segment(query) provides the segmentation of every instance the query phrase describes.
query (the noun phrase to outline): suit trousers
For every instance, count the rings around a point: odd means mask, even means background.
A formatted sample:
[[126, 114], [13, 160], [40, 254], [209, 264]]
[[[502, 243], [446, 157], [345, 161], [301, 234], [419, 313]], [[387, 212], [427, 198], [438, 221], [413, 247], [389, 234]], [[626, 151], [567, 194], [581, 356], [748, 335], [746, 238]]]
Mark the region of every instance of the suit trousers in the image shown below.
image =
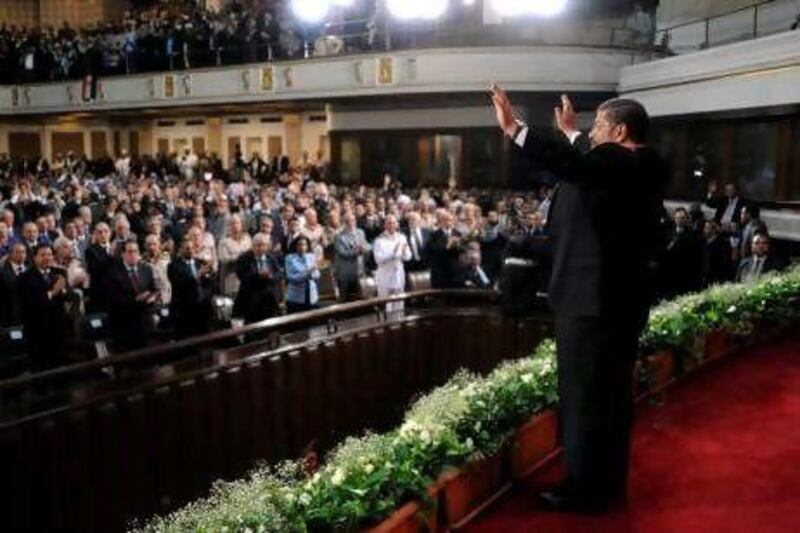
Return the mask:
[[624, 494], [628, 473], [629, 444], [633, 413], [632, 373], [638, 349], [638, 339], [646, 318], [646, 313], [629, 313], [578, 317], [556, 315], [555, 326], [557, 344], [559, 403], [562, 439], [567, 470], [567, 488], [582, 497], [589, 499], [611, 498]]

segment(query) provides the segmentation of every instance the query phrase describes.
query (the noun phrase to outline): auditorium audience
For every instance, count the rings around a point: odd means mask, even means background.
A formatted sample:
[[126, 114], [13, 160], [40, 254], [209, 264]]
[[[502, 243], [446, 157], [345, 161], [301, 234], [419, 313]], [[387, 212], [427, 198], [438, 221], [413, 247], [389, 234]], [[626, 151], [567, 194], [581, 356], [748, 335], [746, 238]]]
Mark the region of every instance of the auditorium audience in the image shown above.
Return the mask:
[[114, 263], [109, 270], [104, 288], [108, 291], [108, 303], [110, 326], [116, 351], [124, 351], [145, 347], [151, 325], [152, 307], [159, 299], [159, 294], [151, 267], [141, 260], [138, 243], [134, 240], [128, 240], [120, 248], [121, 261]]
[[[58, 292], [60, 309], [78, 331], [78, 320], [109, 312], [114, 351], [169, 338], [182, 338], [212, 329], [212, 302], [230, 302], [235, 317], [251, 322], [332, 302], [331, 290], [321, 295], [317, 283], [324, 276], [335, 281], [340, 302], [359, 298], [362, 278], [374, 275], [380, 296], [405, 290], [407, 273], [430, 270], [433, 288], [518, 287], [519, 276], [503, 281], [507, 257], [517, 258], [520, 276], [537, 278], [528, 294], [546, 291], [547, 265], [547, 205], [554, 200], [552, 186], [529, 192], [407, 188], [391, 177], [387, 187], [333, 185], [328, 167], [309, 158], [292, 165], [283, 157], [240, 172], [218, 166], [207, 176], [213, 156], [201, 153], [193, 178], [182, 177], [178, 153], [154, 158], [123, 155], [126, 165], [67, 154], [50, 164], [39, 158], [13, 159], [0, 155], [0, 295], [3, 299], [3, 325], [31, 324], [24, 334], [29, 343], [38, 326], [31, 315], [15, 309], [13, 295], [20, 296], [18, 272], [28, 269], [40, 244], [51, 244], [49, 266], [63, 266], [64, 294]], [[754, 236], [766, 230], [756, 205], [737, 199], [731, 210], [728, 199], [714, 211], [720, 220], [730, 218], [727, 226], [705, 219], [702, 210], [677, 209], [659, 268], [663, 298], [735, 278], [744, 279], [783, 265], [776, 259], [739, 264], [736, 255], [765, 245]], [[127, 340], [117, 326], [125, 310], [108, 288], [113, 282], [132, 288], [130, 277], [122, 277], [126, 253], [137, 240], [143, 252], [136, 270], [145, 269], [152, 275], [139, 274], [160, 297], [139, 314], [149, 320], [158, 305], [169, 306], [170, 314], [155, 332], [148, 327]], [[738, 198], [733, 187], [726, 198]]]
[[743, 199], [739, 197], [737, 186], [732, 183], [725, 184], [725, 192], [724, 196], [718, 195], [718, 184], [713, 180], [709, 185], [709, 189], [706, 199], [706, 205], [716, 210], [713, 218], [716, 222], [720, 223], [723, 229], [728, 229], [732, 223], [740, 224], [741, 220], [741, 211], [745, 204]]

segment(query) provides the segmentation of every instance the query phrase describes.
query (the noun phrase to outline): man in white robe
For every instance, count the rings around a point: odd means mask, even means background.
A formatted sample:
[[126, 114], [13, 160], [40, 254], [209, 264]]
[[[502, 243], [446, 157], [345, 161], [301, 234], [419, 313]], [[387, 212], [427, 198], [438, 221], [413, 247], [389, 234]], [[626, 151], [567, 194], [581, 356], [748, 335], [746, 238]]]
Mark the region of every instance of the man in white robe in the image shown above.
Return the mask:
[[[413, 257], [406, 236], [398, 231], [398, 220], [392, 215], [388, 215], [385, 220], [384, 227], [385, 231], [374, 241], [374, 258], [377, 265], [376, 282], [378, 296], [383, 297], [404, 292], [405, 288], [405, 277], [404, 263]], [[387, 312], [403, 310], [403, 302], [396, 302], [387, 305]]]

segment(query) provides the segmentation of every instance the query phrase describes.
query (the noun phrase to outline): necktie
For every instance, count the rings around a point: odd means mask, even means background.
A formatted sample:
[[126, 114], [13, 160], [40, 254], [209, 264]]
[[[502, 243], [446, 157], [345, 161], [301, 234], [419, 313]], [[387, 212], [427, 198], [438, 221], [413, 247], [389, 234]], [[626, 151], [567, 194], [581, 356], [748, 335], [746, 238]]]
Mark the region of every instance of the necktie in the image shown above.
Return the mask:
[[15, 273], [17, 276], [21, 275], [24, 271], [24, 266], [22, 265], [18, 265], [14, 267]]
[[191, 273], [194, 278], [197, 278], [197, 271], [194, 260], [190, 260], [188, 263]]
[[129, 276], [135, 293], [138, 294], [139, 292], [139, 281], [138, 274], [135, 267], [129, 267]]

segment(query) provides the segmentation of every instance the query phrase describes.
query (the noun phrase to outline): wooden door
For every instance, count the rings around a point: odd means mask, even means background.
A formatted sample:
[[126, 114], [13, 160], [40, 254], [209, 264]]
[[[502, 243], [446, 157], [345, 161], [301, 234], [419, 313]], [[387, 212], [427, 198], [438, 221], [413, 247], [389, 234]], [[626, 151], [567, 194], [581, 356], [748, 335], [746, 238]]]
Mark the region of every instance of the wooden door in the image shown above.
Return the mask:
[[91, 131], [91, 157], [95, 159], [108, 156], [107, 135], [106, 131]]
[[37, 157], [41, 156], [41, 139], [39, 133], [31, 132], [10, 132], [8, 136], [9, 155], [13, 157]]
[[76, 157], [84, 155], [84, 137], [82, 132], [53, 132], [51, 138], [52, 153], [54, 157], [60, 154], [64, 156], [71, 151]]
[[268, 136], [268, 154], [269, 158], [280, 157], [283, 153], [283, 145], [281, 136]]

